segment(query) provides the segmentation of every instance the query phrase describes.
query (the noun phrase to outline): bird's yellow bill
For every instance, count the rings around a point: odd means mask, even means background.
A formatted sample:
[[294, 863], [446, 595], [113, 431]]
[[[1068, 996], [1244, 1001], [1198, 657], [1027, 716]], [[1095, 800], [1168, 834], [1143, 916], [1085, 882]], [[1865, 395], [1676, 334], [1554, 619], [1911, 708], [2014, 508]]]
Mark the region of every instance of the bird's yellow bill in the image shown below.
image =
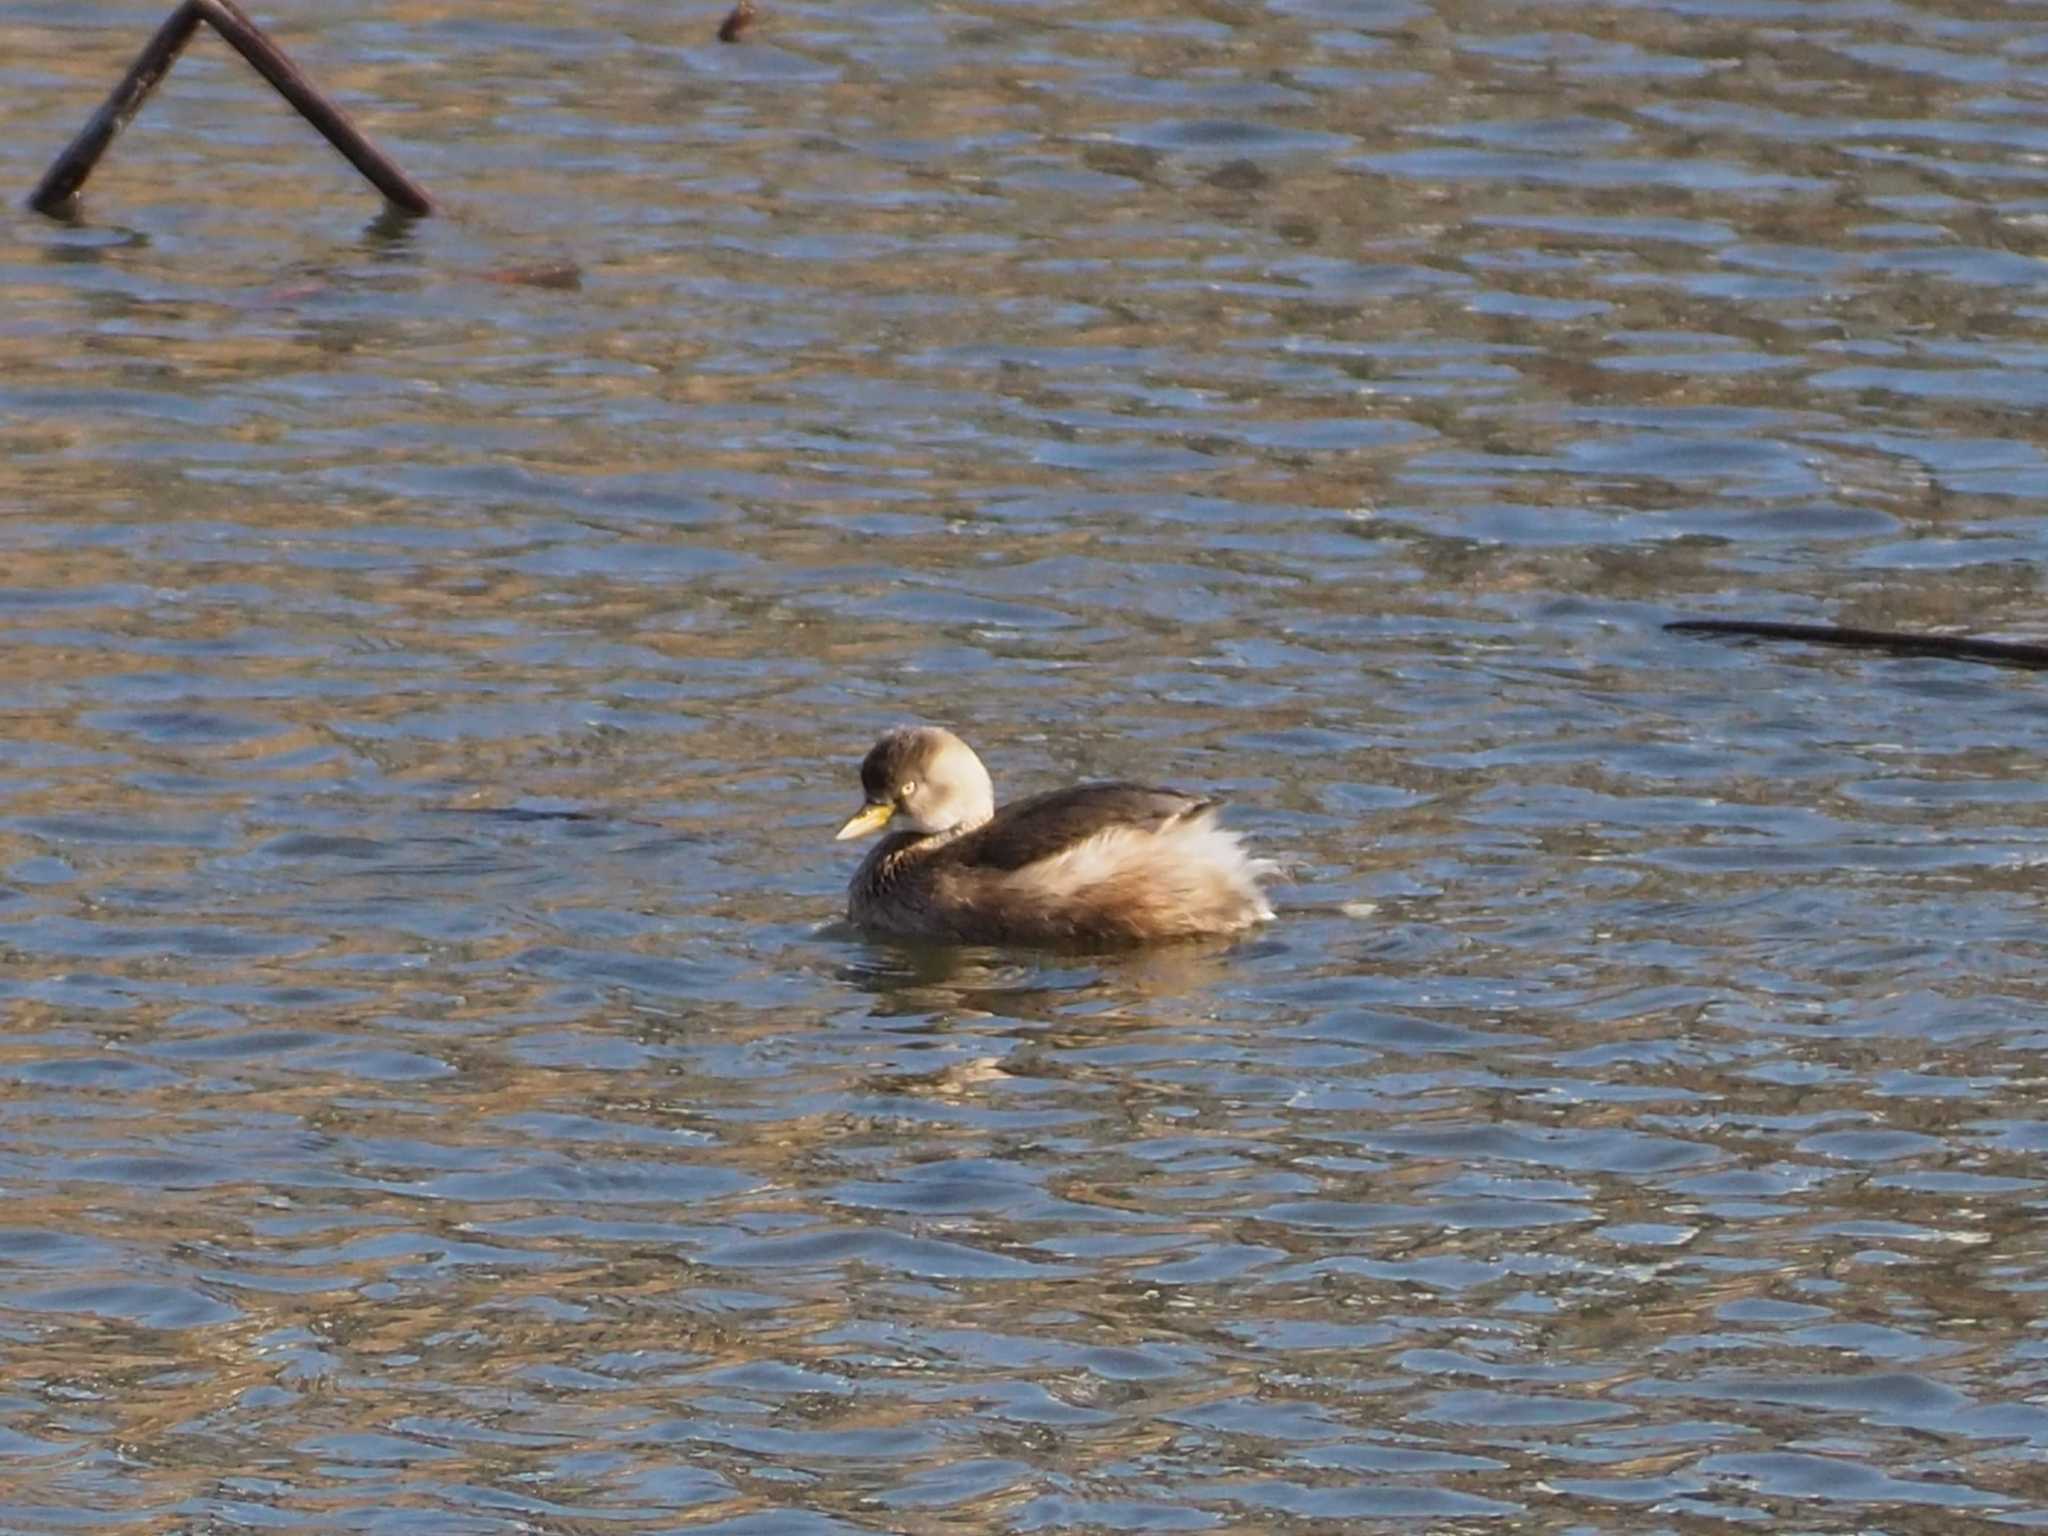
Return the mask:
[[834, 840], [846, 840], [863, 836], [881, 829], [888, 823], [894, 812], [894, 807], [886, 803], [870, 803], [865, 805], [839, 829]]

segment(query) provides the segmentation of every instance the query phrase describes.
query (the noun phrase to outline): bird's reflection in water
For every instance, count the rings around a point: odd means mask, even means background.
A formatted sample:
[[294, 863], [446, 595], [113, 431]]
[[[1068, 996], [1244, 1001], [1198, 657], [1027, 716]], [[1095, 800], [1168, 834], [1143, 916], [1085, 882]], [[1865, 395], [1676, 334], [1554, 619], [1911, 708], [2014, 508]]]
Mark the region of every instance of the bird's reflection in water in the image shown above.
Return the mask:
[[932, 1014], [993, 1016], [1065, 1028], [1083, 1024], [1145, 1024], [1159, 1022], [1153, 1004], [1207, 993], [1231, 975], [1231, 956], [1247, 947], [1226, 940], [1185, 942], [1100, 952], [1021, 951], [988, 947], [864, 940], [849, 924], [835, 923], [819, 936], [849, 941], [854, 951], [837, 969], [840, 980], [874, 997], [874, 1014], [883, 1017]]

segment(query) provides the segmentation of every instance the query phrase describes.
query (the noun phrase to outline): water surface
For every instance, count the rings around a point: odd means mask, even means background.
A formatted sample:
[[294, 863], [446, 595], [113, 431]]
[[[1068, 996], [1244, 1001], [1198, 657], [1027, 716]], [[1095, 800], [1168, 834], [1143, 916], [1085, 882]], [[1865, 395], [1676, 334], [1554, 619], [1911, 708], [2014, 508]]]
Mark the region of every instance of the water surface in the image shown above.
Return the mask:
[[[93, 180], [77, 223], [0, 214], [0, 1189], [0, 1523], [11, 1529], [857, 1532], [1417, 1528], [1939, 1530], [2048, 1521], [2041, 1082], [2048, 683], [2025, 673], [1674, 638], [1665, 618], [1727, 612], [2039, 636], [2048, 35], [2025, 7], [1672, 0], [1607, 8], [1429, 3], [772, 5], [741, 47], [714, 44], [715, 8], [274, 4], [275, 33], [449, 208], [396, 223], [216, 39], [203, 37]], [[830, 841], [873, 733], [911, 716], [954, 723], [1014, 793], [1093, 775], [1211, 788], [1293, 877], [1257, 940], [1117, 961], [868, 947], [833, 929], [852, 855]], [[22, 5], [0, 27], [0, 181], [24, 194], [161, 16], [156, 5]]]

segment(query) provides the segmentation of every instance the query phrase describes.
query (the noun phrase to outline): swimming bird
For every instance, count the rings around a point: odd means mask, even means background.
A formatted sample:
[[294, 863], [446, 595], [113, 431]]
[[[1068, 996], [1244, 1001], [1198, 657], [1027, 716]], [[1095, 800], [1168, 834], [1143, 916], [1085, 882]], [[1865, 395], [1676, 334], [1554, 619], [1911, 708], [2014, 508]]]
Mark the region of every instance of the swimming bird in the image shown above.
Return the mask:
[[1218, 825], [1219, 801], [1130, 783], [1090, 783], [1040, 794], [996, 809], [991, 779], [977, 755], [954, 733], [937, 727], [908, 727], [883, 734], [861, 764], [864, 804], [836, 833], [840, 841], [889, 828], [849, 882], [848, 919], [869, 934], [890, 938], [959, 943], [1096, 947], [1238, 933], [1274, 915], [1259, 885], [1277, 866], [1247, 854], [1239, 835]]

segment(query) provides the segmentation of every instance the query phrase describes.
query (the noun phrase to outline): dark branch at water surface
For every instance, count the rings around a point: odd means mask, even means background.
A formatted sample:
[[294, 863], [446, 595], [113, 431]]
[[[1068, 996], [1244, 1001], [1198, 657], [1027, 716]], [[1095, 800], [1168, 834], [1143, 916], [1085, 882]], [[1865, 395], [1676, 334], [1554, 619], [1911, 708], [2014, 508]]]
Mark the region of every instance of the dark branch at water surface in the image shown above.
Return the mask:
[[1849, 626], [1753, 620], [1691, 619], [1666, 623], [1666, 631], [1743, 638], [1780, 640], [1868, 650], [1890, 655], [1930, 657], [1997, 664], [2030, 669], [2048, 669], [2048, 644], [2002, 641], [1962, 636], [1918, 634]]

